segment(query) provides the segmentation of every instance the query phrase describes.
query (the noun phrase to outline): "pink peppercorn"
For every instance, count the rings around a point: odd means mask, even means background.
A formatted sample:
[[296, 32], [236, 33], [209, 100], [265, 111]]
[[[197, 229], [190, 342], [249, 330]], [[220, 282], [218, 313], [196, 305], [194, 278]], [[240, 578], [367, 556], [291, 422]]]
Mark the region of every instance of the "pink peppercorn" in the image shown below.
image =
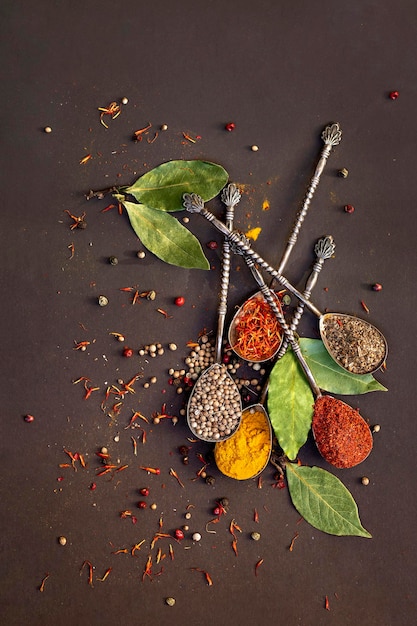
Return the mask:
[[377, 291], [381, 291], [383, 287], [382, 286], [381, 284], [377, 283], [375, 283], [372, 287], [373, 290], [379, 292]]
[[349, 204], [344, 206], [344, 211], [347, 213], [353, 213], [355, 210], [355, 208], [353, 207], [354, 206]]
[[127, 347], [126, 346], [123, 350], [123, 356], [127, 358], [129, 358], [133, 356], [133, 350], [131, 348]]
[[230, 122], [225, 125], [225, 129], [229, 132], [232, 132], [235, 128], [235, 123], [231, 122]]
[[138, 508], [139, 508], [143, 509], [147, 507], [147, 503], [144, 501], [139, 501], [137, 504]]
[[35, 418], [34, 417], [34, 416], [29, 414], [25, 416], [24, 420], [28, 423], [29, 423], [33, 422]]
[[175, 299], [175, 305], [180, 307], [184, 305], [185, 303], [185, 298], [181, 296]]
[[184, 539], [184, 532], [180, 529], [176, 529], [174, 533], [175, 538], [180, 541]]
[[218, 248], [218, 244], [217, 242], [212, 240], [213, 241], [209, 241], [206, 245], [208, 249], [214, 250]]
[[389, 94], [389, 98], [392, 100], [396, 100], [399, 96], [399, 92], [397, 91], [391, 91]]

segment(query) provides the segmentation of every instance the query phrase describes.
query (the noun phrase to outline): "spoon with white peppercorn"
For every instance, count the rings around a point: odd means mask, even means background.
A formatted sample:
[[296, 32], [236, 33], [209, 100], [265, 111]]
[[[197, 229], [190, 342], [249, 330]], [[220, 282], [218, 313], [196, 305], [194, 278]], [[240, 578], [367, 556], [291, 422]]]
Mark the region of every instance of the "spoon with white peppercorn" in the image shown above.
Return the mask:
[[[221, 283], [219, 295], [218, 320], [215, 347], [215, 363], [202, 373], [195, 384], [189, 399], [187, 410], [187, 420], [190, 429], [197, 438], [212, 442], [226, 440], [235, 432], [241, 422], [242, 409], [240, 393], [234, 381], [228, 373], [225, 365], [221, 363], [222, 347], [225, 319], [227, 311], [227, 302], [230, 274], [230, 245], [226, 238], [223, 245], [222, 258]], [[226, 207], [226, 223], [229, 228], [233, 228], [234, 208], [240, 200], [241, 195], [235, 184], [231, 183], [223, 190], [222, 200]]]

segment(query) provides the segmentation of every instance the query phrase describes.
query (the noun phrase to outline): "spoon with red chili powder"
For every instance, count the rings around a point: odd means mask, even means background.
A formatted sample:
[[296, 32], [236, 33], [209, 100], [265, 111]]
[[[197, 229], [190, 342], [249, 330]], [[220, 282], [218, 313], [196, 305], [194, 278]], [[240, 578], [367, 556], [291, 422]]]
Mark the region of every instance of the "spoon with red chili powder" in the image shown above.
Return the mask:
[[359, 412], [342, 401], [331, 396], [322, 394], [312, 373], [301, 352], [292, 330], [287, 324], [281, 310], [277, 307], [274, 299], [261, 274], [249, 257], [245, 257], [246, 262], [259, 286], [263, 296], [273, 310], [288, 341], [305, 374], [315, 396], [314, 411], [312, 423], [313, 434], [318, 450], [325, 460], [337, 468], [348, 468], [356, 466], [364, 460], [372, 450], [373, 444], [372, 434], [368, 425]]

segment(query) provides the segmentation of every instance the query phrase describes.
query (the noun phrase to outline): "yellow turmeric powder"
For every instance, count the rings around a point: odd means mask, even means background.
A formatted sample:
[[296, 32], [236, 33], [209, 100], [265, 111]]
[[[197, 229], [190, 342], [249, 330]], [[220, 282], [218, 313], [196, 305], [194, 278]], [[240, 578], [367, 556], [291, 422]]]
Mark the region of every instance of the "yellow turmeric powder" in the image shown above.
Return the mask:
[[240, 425], [236, 432], [229, 438], [215, 444], [214, 455], [218, 469], [225, 475], [238, 480], [244, 480], [254, 477], [263, 470], [269, 459], [272, 445], [271, 430], [268, 418], [261, 408], [254, 406], [243, 411]]

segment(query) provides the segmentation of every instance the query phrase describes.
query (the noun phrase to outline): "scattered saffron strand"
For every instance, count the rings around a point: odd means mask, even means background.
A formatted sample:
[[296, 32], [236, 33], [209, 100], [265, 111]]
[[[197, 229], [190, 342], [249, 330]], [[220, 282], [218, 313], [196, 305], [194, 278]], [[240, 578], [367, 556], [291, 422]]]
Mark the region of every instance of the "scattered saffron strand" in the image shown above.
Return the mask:
[[183, 484], [178, 475], [174, 469], [170, 468], [169, 473], [170, 475], [174, 477], [182, 488], [185, 488], [184, 484]]
[[289, 548], [289, 551], [293, 552], [295, 542], [298, 537], [299, 537], [299, 533], [297, 531], [291, 541]]
[[107, 568], [102, 578], [98, 578], [97, 580], [103, 582], [107, 579], [112, 570], [112, 567], [108, 567], [110, 568]]
[[326, 594], [325, 599], [325, 609], [329, 611], [330, 611], [330, 606], [328, 597]]
[[263, 564], [264, 560], [265, 559], [261, 559], [256, 563], [255, 568], [255, 576], [259, 575], [258, 574], [259, 567]]
[[368, 307], [364, 301], [361, 301], [360, 303], [365, 312], [368, 314], [370, 313], [370, 311]]
[[93, 566], [90, 561], [86, 560], [85, 560], [82, 565], [80, 571], [80, 576], [85, 566], [87, 565], [89, 570], [88, 584], [93, 587], [93, 570], [94, 570]]
[[92, 159], [92, 155], [90, 154], [87, 155], [83, 158], [81, 159], [79, 163], [81, 164], [85, 164], [86, 163], [91, 159]]
[[108, 127], [106, 123], [105, 123], [103, 119], [104, 115], [110, 115], [112, 120], [117, 118], [120, 114], [121, 113], [121, 109], [119, 105], [115, 102], [111, 102], [107, 107], [99, 107], [98, 109], [100, 112], [100, 121], [103, 126], [107, 129]]
[[68, 247], [69, 251], [70, 249], [71, 254], [69, 258], [69, 260], [72, 260], [74, 257], [75, 252], [75, 248], [74, 243], [71, 243]]
[[190, 570], [200, 572], [204, 574], [206, 581], [209, 586], [213, 586], [213, 582], [208, 572], [200, 568], [199, 568], [194, 567]]
[[41, 582], [40, 586], [39, 587], [39, 591], [42, 592], [44, 591], [45, 587], [46, 580], [49, 578], [50, 574], [48, 573], [47, 572]]

